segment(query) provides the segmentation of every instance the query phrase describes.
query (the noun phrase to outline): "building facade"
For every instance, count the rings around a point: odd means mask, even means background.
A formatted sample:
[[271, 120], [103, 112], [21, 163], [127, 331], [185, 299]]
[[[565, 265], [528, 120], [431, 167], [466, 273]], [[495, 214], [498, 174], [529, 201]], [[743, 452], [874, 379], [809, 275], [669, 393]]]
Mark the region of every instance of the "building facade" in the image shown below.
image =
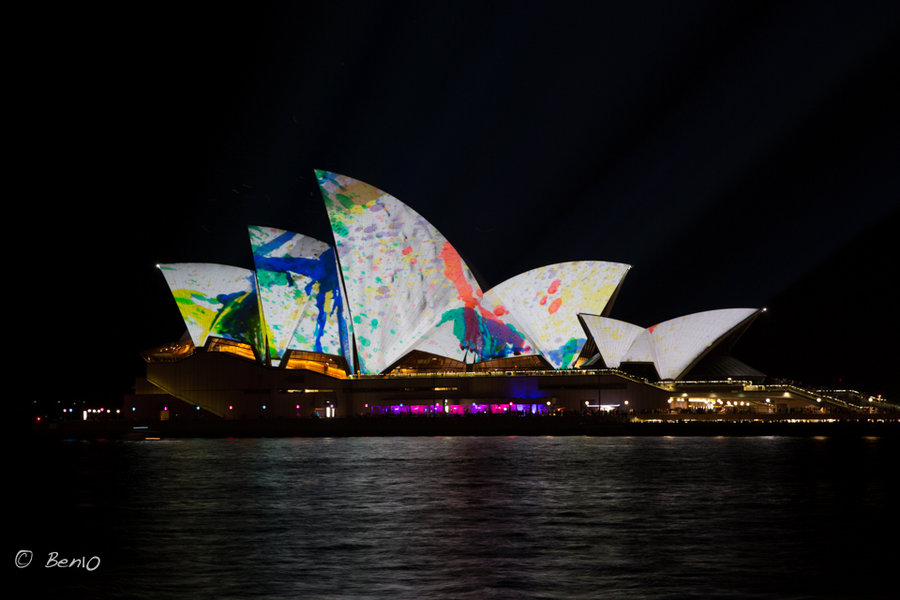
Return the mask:
[[729, 356], [729, 348], [763, 310], [751, 308], [718, 309], [676, 318], [645, 328], [608, 317], [630, 265], [604, 261], [577, 261], [543, 266], [523, 273], [484, 291], [453, 245], [430, 223], [408, 205], [373, 186], [340, 174], [316, 171], [335, 242], [333, 246], [301, 234], [270, 227], [250, 226], [248, 232], [255, 270], [199, 262], [158, 265], [186, 324], [186, 335], [181, 341], [146, 351], [147, 375], [125, 408], [168, 417], [185, 412], [217, 418], [290, 418], [395, 415], [443, 416], [480, 414], [535, 415], [618, 412], [644, 416], [679, 411], [719, 413], [750, 411], [768, 413], [846, 408], [838, 399], [787, 391], [776, 397], [764, 385], [764, 375]]

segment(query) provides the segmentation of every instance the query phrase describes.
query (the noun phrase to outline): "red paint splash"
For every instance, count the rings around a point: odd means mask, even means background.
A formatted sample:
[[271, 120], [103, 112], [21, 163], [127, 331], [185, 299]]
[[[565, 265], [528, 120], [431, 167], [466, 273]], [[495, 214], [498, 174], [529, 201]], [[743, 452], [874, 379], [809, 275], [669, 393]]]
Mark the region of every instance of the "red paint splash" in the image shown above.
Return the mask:
[[[465, 272], [461, 258], [449, 242], [445, 242], [440, 255], [445, 264], [444, 275], [454, 283], [459, 298], [464, 304], [462, 320], [464, 327], [463, 338], [460, 339], [461, 346], [480, 353], [483, 349], [486, 342], [485, 336], [514, 346], [515, 354], [532, 351], [530, 347], [524, 344], [524, 337], [512, 330], [498, 317], [509, 312], [503, 305], [497, 306], [493, 312], [484, 307], [481, 303], [482, 291], [468, 282], [465, 276]], [[484, 327], [484, 332], [479, 321], [479, 316]]]
[[556, 298], [551, 304], [548, 309], [549, 314], [554, 314], [559, 308], [562, 302], [562, 298]]
[[444, 275], [454, 283], [458, 295], [467, 308], [474, 308], [479, 304], [476, 298], [475, 299], [473, 286], [466, 280], [461, 259], [459, 255], [449, 242], [445, 242], [440, 255], [445, 265]]
[[652, 334], [653, 330], [657, 327], [658, 323], [657, 325], [654, 325], [648, 328], [648, 332]]
[[548, 294], [554, 294], [558, 291], [560, 284], [561, 286], [561, 280], [559, 279], [555, 279], [548, 288], [547, 290]]
[[468, 338], [478, 332], [478, 323], [475, 310], [481, 308], [479, 300], [474, 295], [473, 286], [466, 280], [461, 258], [457, 252], [448, 241], [444, 242], [440, 255], [445, 264], [444, 275], [454, 283], [459, 298], [463, 301], [465, 308], [463, 316], [467, 342], [472, 342]]
[[411, 246], [407, 246], [402, 250], [402, 254], [404, 255], [408, 255], [412, 250]]
[[546, 295], [544, 296], [543, 296], [539, 303], [541, 306], [545, 305], [548, 298]]

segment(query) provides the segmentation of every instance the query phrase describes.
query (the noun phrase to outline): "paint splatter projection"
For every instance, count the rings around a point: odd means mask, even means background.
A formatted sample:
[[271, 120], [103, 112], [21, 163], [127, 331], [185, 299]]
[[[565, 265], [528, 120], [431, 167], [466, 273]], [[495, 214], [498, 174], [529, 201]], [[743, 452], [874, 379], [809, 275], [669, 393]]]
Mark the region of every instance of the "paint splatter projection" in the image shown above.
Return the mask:
[[585, 331], [593, 338], [606, 365], [612, 369], [629, 362], [653, 363], [662, 379], [677, 379], [714, 345], [760, 313], [755, 309], [725, 309], [687, 315], [646, 329], [602, 316], [631, 266], [619, 263], [596, 261], [569, 262], [541, 267], [516, 276], [483, 293], [474, 276], [453, 246], [421, 215], [387, 193], [355, 179], [324, 171], [316, 172], [337, 246], [333, 248], [312, 238], [276, 228], [249, 227], [256, 272], [217, 264], [183, 263], [160, 265], [195, 345], [203, 348], [209, 335], [250, 344], [260, 358], [276, 366], [290, 349], [343, 356], [354, 372], [354, 349], [361, 374], [383, 373], [414, 349], [469, 363], [519, 356], [541, 355], [556, 369], [572, 368], [586, 341]]
[[463, 269], [468, 270], [452, 246], [447, 242], [441, 256], [445, 265], [445, 275], [455, 283], [458, 297], [462, 304], [443, 313], [440, 320], [417, 345], [416, 349], [452, 357], [465, 362], [479, 362], [499, 358], [534, 354], [533, 345], [509, 318], [500, 318], [508, 315], [502, 308], [494, 312], [488, 310], [482, 302], [483, 294], [478, 286], [470, 283], [470, 277], [465, 276]]
[[[710, 349], [738, 327], [756, 318], [761, 310], [749, 308], [712, 310], [691, 314], [666, 321], [645, 329], [624, 322], [593, 315], [581, 315], [601, 354], [608, 367], [615, 368], [626, 362], [653, 362], [661, 379], [677, 379]], [[630, 342], [626, 351], [621, 351], [630, 337]]]
[[510, 318], [536, 346], [537, 351], [556, 369], [570, 368], [587, 340], [576, 315], [583, 312], [601, 314], [620, 285], [631, 266], [625, 264], [600, 261], [576, 261], [540, 267], [516, 276], [496, 286], [484, 294], [482, 303], [496, 314], [510, 313]]
[[316, 171], [333, 232], [353, 320], [360, 371], [364, 373], [380, 373], [415, 348], [470, 362], [531, 351], [523, 334], [481, 305], [482, 292], [471, 272], [448, 241], [421, 215], [392, 196], [372, 186], [345, 176], [323, 171]]
[[195, 347], [203, 347], [210, 336], [248, 343], [262, 356], [262, 331], [254, 273], [250, 270], [224, 265], [201, 263], [172, 263], [159, 266], [175, 299]]
[[334, 249], [325, 243], [303, 235], [275, 228], [250, 226], [249, 233], [256, 271], [269, 356], [272, 364], [277, 366], [287, 350], [302, 350], [344, 356], [351, 368], [353, 364], [348, 323], [345, 314]]

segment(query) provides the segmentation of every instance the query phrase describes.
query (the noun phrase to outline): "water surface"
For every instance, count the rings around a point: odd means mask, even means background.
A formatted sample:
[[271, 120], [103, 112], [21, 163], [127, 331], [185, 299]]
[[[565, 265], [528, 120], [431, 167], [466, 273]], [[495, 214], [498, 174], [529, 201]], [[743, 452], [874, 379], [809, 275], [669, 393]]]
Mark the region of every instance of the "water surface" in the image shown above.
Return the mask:
[[[67, 597], [116, 598], [731, 598], [895, 597], [898, 532], [897, 441], [889, 438], [696, 437], [447, 437], [439, 438], [194, 439], [133, 442], [32, 443], [23, 462], [27, 485], [18, 495], [9, 558], [25, 547], [35, 552], [32, 566], [11, 573], [20, 582]], [[94, 571], [43, 567], [51, 551], [63, 557], [99, 556], [102, 564]]]

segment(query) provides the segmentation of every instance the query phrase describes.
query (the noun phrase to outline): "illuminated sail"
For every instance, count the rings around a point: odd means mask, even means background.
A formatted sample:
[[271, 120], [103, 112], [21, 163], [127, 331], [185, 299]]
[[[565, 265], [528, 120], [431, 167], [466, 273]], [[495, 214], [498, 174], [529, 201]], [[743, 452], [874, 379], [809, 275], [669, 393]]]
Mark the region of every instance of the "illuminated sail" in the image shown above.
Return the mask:
[[210, 336], [248, 343], [259, 353], [262, 349], [262, 335], [254, 273], [249, 270], [231, 266], [205, 263], [173, 263], [159, 265], [176, 302], [195, 346], [202, 347]]
[[647, 329], [652, 338], [657, 358], [657, 371], [662, 379], [677, 379], [693, 364], [715, 344], [740, 325], [759, 314], [759, 309], [741, 308], [739, 309], [722, 309], [695, 313], [666, 321]]
[[620, 263], [597, 261], [576, 261], [540, 267], [518, 275], [496, 286], [485, 293], [483, 303], [493, 312], [510, 313], [512, 321], [520, 326], [526, 336], [537, 346], [536, 350], [557, 370], [571, 367], [587, 340], [576, 316], [580, 313], [601, 314], [617, 290], [630, 267]]
[[[647, 331], [643, 328], [626, 322], [597, 315], [583, 314], [581, 315], [607, 368], [618, 368], [623, 358], [632, 346], [638, 336]], [[644, 354], [648, 360], [640, 362], [655, 362], [652, 353], [648, 351]]]
[[361, 373], [380, 373], [415, 348], [458, 359], [482, 360], [495, 354], [522, 352], [527, 346], [524, 337], [481, 306], [482, 293], [473, 274], [452, 245], [421, 215], [392, 196], [370, 185], [345, 176], [323, 171], [316, 171], [335, 238], [339, 261], [349, 300]]
[[352, 370], [352, 352], [334, 250], [331, 246], [307, 236], [275, 228], [251, 226], [249, 231], [265, 325], [269, 356], [273, 364], [278, 364], [287, 350], [302, 350], [344, 356]]

